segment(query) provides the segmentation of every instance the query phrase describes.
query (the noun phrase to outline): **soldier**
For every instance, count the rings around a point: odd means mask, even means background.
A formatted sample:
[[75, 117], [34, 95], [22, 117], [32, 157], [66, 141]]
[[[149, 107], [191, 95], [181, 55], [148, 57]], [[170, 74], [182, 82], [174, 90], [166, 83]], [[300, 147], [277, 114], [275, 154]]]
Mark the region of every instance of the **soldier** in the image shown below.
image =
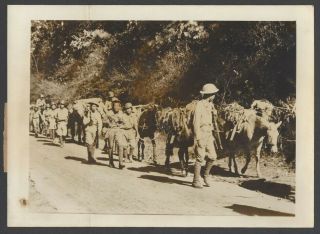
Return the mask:
[[121, 110], [121, 105], [120, 101], [114, 101], [113, 104], [113, 108], [109, 115], [108, 116], [108, 125], [110, 128], [108, 135], [109, 153], [109, 163], [110, 167], [115, 167], [113, 161], [113, 151], [115, 146], [119, 147], [118, 148], [119, 162], [119, 169], [123, 169], [125, 167], [123, 163], [123, 158], [126, 158], [126, 139], [124, 133], [125, 122], [125, 118], [123, 113]]
[[57, 125], [55, 117], [56, 115], [56, 104], [53, 102], [52, 101], [51, 108], [51, 112], [49, 114], [49, 119], [48, 117], [49, 121], [49, 134], [51, 139], [54, 140], [55, 138], [55, 132], [57, 128]]
[[201, 167], [206, 159], [206, 163], [204, 173], [204, 182], [206, 186], [210, 187], [209, 178], [210, 172], [214, 161], [217, 157], [216, 151], [214, 146], [213, 127], [213, 118], [217, 113], [215, 108], [213, 102], [215, 95], [218, 91], [217, 87], [213, 84], [209, 83], [210, 84], [205, 84], [200, 92], [202, 97], [202, 99], [196, 104], [194, 113], [193, 122], [193, 127], [195, 143], [195, 155], [196, 159], [194, 167], [194, 172], [193, 187], [198, 188], [202, 188], [202, 184], [200, 181], [200, 177]]
[[45, 98], [43, 94], [42, 95], [41, 93], [40, 98], [39, 97], [36, 101], [36, 105], [38, 108], [42, 108], [41, 107], [46, 105]]
[[137, 143], [136, 141], [137, 133], [137, 128], [138, 130], [137, 123], [137, 117], [135, 113], [133, 113], [133, 107], [131, 103], [126, 103], [125, 106], [125, 115], [124, 113], [125, 120], [125, 124], [124, 128], [125, 132], [125, 136], [128, 143], [128, 162], [132, 162], [133, 153]]
[[32, 119], [33, 129], [35, 134], [35, 138], [36, 136], [37, 138], [40, 133], [40, 123], [41, 113], [37, 105], [36, 107], [35, 105], [34, 110], [32, 117]]
[[112, 99], [116, 97], [115, 96], [113, 92], [111, 91], [109, 91], [108, 94], [107, 100], [105, 102], [105, 111], [104, 109], [105, 113], [106, 113], [112, 110]]
[[34, 110], [34, 106], [32, 103], [30, 106], [29, 121], [29, 131], [31, 132], [35, 131], [33, 129], [33, 116], [35, 111]]
[[52, 110], [50, 106], [50, 104], [46, 104], [46, 109], [44, 110], [42, 115], [43, 119], [42, 118], [44, 129], [43, 127], [43, 132], [46, 137], [48, 137], [49, 133], [49, 117], [51, 114]]
[[103, 149], [105, 152], [109, 152], [110, 148], [109, 142], [108, 137], [109, 139], [109, 131], [110, 129], [109, 118], [113, 113], [112, 108], [113, 102], [120, 102], [118, 98], [114, 97], [114, 96], [113, 92], [109, 92], [109, 98], [106, 102], [106, 104], [104, 110], [105, 114], [103, 117], [103, 134], [105, 138], [105, 144]]
[[98, 105], [99, 104], [91, 102], [93, 103], [90, 103], [91, 107], [90, 110], [86, 110], [84, 114], [83, 121], [83, 122], [85, 129], [85, 140], [87, 148], [88, 156], [88, 163], [96, 163], [96, 161], [94, 157], [95, 147], [96, 149], [99, 140], [99, 136], [101, 132], [102, 128], [102, 123], [101, 114], [97, 111]]
[[67, 108], [65, 108], [65, 103], [62, 99], [59, 106], [61, 106], [56, 110], [56, 114], [57, 128], [56, 132], [59, 137], [60, 142], [60, 146], [63, 147], [64, 145], [65, 138], [67, 135], [67, 127], [68, 117], [69, 113]]

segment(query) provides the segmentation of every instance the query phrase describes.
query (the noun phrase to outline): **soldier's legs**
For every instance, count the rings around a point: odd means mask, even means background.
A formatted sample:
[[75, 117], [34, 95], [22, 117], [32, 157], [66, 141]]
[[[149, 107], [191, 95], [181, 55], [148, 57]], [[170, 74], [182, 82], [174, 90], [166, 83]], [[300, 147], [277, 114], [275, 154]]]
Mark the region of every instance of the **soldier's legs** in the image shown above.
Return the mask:
[[204, 160], [206, 151], [204, 146], [201, 144], [196, 143], [195, 150], [195, 154], [196, 160], [194, 166], [194, 173], [193, 184], [192, 182], [193, 187], [198, 188], [202, 188], [202, 184], [200, 180], [201, 178], [201, 167]]
[[114, 140], [114, 134], [110, 134], [108, 139], [108, 143], [110, 147], [109, 148], [109, 153], [108, 151], [109, 157], [109, 166], [111, 167], [115, 167], [114, 164], [113, 160], [113, 156]]
[[119, 145], [119, 169], [120, 169], [124, 168], [123, 159], [124, 147]]
[[213, 143], [213, 137], [209, 137], [207, 143], [206, 150], [207, 154], [207, 158], [205, 167], [204, 176], [204, 182], [206, 186], [210, 187], [209, 176], [210, 178], [210, 172], [214, 164], [214, 160], [218, 159], [217, 158], [217, 154]]

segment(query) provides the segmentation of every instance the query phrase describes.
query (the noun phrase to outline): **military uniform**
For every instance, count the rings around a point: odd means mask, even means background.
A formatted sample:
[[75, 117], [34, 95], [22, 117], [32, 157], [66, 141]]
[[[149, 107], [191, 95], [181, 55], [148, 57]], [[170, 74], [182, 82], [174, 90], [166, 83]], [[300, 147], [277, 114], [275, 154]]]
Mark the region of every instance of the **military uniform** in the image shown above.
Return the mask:
[[214, 146], [213, 127], [213, 115], [216, 111], [214, 105], [206, 100], [200, 100], [196, 105], [194, 114], [193, 123], [194, 136], [196, 141], [195, 148], [195, 152], [196, 160], [202, 164], [203, 164], [206, 155], [210, 159], [215, 160], [217, 157], [216, 151]]
[[40, 108], [41, 107], [46, 105], [45, 99], [44, 98], [40, 98], [36, 100], [36, 106]]
[[67, 125], [69, 113], [67, 108], [59, 108], [57, 109], [55, 114], [56, 114], [57, 128], [56, 132], [58, 136], [63, 137], [67, 136]]
[[32, 115], [32, 120], [33, 128], [36, 138], [40, 132], [40, 125], [41, 111], [39, 110], [35, 111], [34, 111]]
[[212, 102], [214, 98], [214, 94], [218, 91], [217, 87], [213, 84], [209, 83], [210, 84], [205, 84], [200, 92], [202, 96], [202, 100], [197, 102], [195, 108], [193, 115], [193, 126], [195, 145], [195, 154], [196, 160], [194, 166], [194, 176], [192, 185], [196, 188], [202, 188], [202, 183], [200, 182], [201, 172], [201, 168], [206, 158], [206, 164], [204, 170], [204, 182], [206, 186], [210, 187], [209, 178], [211, 169], [214, 161], [217, 157], [216, 151], [214, 147], [213, 127], [214, 115], [216, 115], [216, 110]]
[[123, 168], [123, 154], [127, 152], [123, 149], [125, 149], [127, 145], [127, 141], [126, 140], [124, 127], [125, 125], [125, 119], [124, 112], [120, 111], [116, 113], [114, 111], [110, 111], [108, 114], [108, 125], [110, 128], [108, 131], [108, 144], [110, 148], [109, 151], [109, 163], [111, 167], [114, 167], [113, 160], [113, 156], [114, 146], [118, 146], [119, 162], [119, 168]]
[[94, 154], [99, 138], [98, 138], [100, 134], [102, 127], [102, 122], [101, 115], [97, 110], [95, 111], [89, 111], [85, 114], [83, 118], [83, 122], [85, 129], [85, 141], [87, 146], [88, 156], [88, 162], [95, 162]]
[[125, 113], [124, 116], [124, 120], [125, 124], [124, 127], [125, 135], [127, 142], [127, 146], [129, 147], [129, 151], [128, 158], [130, 163], [132, 160], [134, 150], [137, 144], [136, 137], [137, 139], [137, 128], [138, 130], [137, 123], [137, 117], [135, 113], [129, 113], [131, 114]]

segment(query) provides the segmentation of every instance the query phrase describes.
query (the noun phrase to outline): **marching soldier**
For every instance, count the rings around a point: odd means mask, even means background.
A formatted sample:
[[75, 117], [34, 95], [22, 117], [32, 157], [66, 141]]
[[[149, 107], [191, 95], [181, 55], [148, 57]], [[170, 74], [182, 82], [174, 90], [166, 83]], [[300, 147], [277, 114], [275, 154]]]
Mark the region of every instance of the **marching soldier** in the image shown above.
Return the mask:
[[51, 112], [49, 114], [49, 119], [48, 117], [49, 121], [49, 134], [51, 139], [54, 140], [55, 138], [55, 132], [57, 128], [57, 125], [55, 117], [56, 115], [56, 104], [53, 102], [52, 101], [51, 108]]
[[88, 163], [96, 163], [96, 161], [94, 157], [95, 147], [96, 149], [99, 140], [99, 136], [101, 132], [102, 128], [102, 123], [101, 114], [98, 112], [97, 107], [98, 109], [98, 104], [91, 102], [93, 103], [90, 103], [91, 106], [90, 110], [86, 110], [84, 114], [83, 121], [83, 122], [85, 129], [85, 140], [87, 148], [88, 156]]
[[108, 94], [107, 100], [105, 102], [105, 113], [106, 113], [112, 110], [112, 99], [116, 97], [115, 96], [113, 92], [111, 91], [109, 91]]
[[43, 124], [43, 133], [47, 138], [49, 134], [49, 117], [52, 111], [50, 105], [51, 104], [46, 104], [46, 109], [43, 111], [42, 115], [43, 119], [42, 118]]
[[64, 145], [65, 138], [67, 135], [67, 126], [69, 113], [67, 108], [65, 108], [65, 103], [62, 99], [59, 106], [61, 106], [56, 110], [56, 114], [57, 128], [56, 132], [59, 137], [60, 142], [60, 146], [63, 147]]
[[200, 91], [202, 98], [196, 105], [194, 113], [193, 123], [193, 127], [195, 142], [195, 153], [196, 161], [194, 167], [194, 172], [193, 187], [198, 188], [202, 188], [202, 184], [200, 180], [201, 167], [204, 163], [205, 159], [206, 161], [204, 175], [204, 182], [206, 186], [210, 187], [209, 178], [210, 172], [214, 161], [217, 157], [216, 151], [214, 146], [213, 127], [213, 115], [216, 115], [216, 110], [213, 103], [214, 98], [217, 91], [218, 93], [218, 88], [213, 84], [210, 83], [203, 86], [202, 90]]
[[123, 113], [121, 110], [121, 105], [120, 101], [114, 101], [113, 104], [113, 108], [109, 115], [108, 114], [108, 119], [109, 123], [108, 124], [110, 127], [108, 135], [109, 153], [109, 163], [110, 167], [115, 167], [113, 161], [113, 152], [115, 144], [118, 148], [119, 162], [119, 169], [123, 169], [125, 167], [123, 163], [123, 158], [126, 158], [126, 139], [124, 134], [125, 118]]
[[125, 136], [127, 140], [128, 144], [128, 160], [131, 164], [132, 161], [133, 153], [137, 143], [136, 141], [137, 133], [137, 128], [138, 130], [137, 123], [137, 117], [135, 113], [133, 111], [133, 107], [131, 103], [126, 103], [125, 106], [125, 115], [124, 113], [125, 120], [124, 118], [125, 123], [124, 128], [125, 132]]
[[35, 138], [36, 136], [37, 138], [40, 133], [40, 123], [41, 113], [38, 106], [34, 106], [34, 111], [32, 117], [32, 121], [33, 129], [35, 134]]
[[39, 97], [36, 101], [36, 105], [38, 108], [42, 108], [41, 107], [46, 105], [45, 98], [43, 94], [42, 95], [41, 93], [40, 98]]
[[29, 131], [31, 132], [35, 131], [33, 129], [33, 116], [35, 111], [34, 110], [34, 106], [32, 103], [30, 106], [29, 121]]

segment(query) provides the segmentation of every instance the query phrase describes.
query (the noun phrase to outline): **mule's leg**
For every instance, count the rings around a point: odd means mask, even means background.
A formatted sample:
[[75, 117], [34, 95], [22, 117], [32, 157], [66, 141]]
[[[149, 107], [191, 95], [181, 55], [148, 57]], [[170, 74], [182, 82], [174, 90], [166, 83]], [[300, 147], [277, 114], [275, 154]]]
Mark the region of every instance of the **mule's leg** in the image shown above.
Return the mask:
[[164, 164], [168, 171], [169, 170], [170, 172], [170, 158], [173, 154], [173, 144], [170, 143], [171, 136], [170, 133], [167, 137], [166, 144], [166, 160], [165, 164]]
[[141, 159], [144, 160], [144, 156], [145, 144], [144, 140], [142, 140], [141, 143]]
[[232, 172], [232, 154], [234, 153], [230, 153], [228, 159], [228, 167], [230, 172]]
[[155, 165], [159, 164], [157, 162], [157, 156], [156, 147], [156, 143], [155, 139], [152, 139], [151, 142], [152, 142], [153, 152], [153, 161]]
[[246, 171], [251, 160], [251, 157], [250, 150], [246, 150], [245, 152], [246, 158], [246, 162], [244, 166], [241, 170], [241, 173], [244, 174], [245, 174]]
[[237, 175], [239, 175], [238, 169], [235, 156], [237, 154], [233, 153], [232, 155], [232, 159], [234, 166], [234, 173]]
[[185, 165], [184, 154], [184, 150], [181, 146], [178, 151], [179, 160], [181, 169], [181, 174], [183, 175], [187, 174], [185, 172]]
[[185, 156], [185, 171], [187, 177], [188, 174], [188, 168], [189, 158], [188, 147], [186, 147], [185, 150], [184, 154]]
[[140, 150], [141, 152], [141, 139], [139, 139], [138, 141], [137, 148], [138, 146], [137, 158], [138, 156], [138, 161], [140, 161], [141, 154]]
[[258, 146], [256, 150], [255, 158], [256, 160], [256, 169], [258, 177], [261, 178], [262, 176], [260, 169], [260, 164], [261, 150], [263, 143], [262, 141]]

